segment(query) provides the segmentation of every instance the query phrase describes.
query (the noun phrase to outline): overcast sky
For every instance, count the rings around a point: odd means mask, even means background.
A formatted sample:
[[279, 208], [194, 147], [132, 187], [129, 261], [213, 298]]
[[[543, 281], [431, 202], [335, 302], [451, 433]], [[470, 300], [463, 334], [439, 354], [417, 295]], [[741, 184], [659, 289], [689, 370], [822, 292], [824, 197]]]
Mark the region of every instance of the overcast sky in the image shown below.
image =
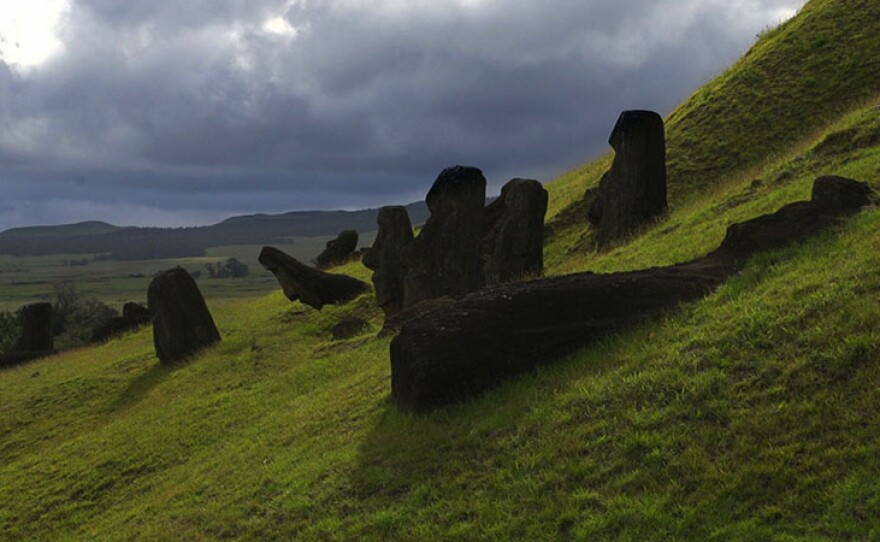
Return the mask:
[[493, 191], [514, 175], [547, 180], [607, 149], [608, 135], [621, 109], [646, 108], [666, 113], [702, 83], [716, 75], [748, 49], [758, 32], [793, 15], [800, 0], [275, 0], [0, 0], [0, 228], [98, 219], [120, 224], [186, 225], [211, 223], [234, 214], [325, 208], [362, 208], [422, 199], [439, 171], [450, 164], [474, 165], [484, 170]]

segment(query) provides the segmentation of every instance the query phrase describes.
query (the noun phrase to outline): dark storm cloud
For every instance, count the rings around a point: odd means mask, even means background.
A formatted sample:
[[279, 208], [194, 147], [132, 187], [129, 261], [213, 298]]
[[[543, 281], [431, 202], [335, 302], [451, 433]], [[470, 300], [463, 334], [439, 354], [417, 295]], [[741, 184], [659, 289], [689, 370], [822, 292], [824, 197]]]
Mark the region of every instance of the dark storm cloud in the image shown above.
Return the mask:
[[441, 167], [464, 162], [482, 167], [496, 187], [512, 175], [547, 177], [602, 151], [619, 110], [648, 107], [666, 112], [691, 91], [739, 56], [764, 26], [778, 22], [782, 9], [796, 6], [796, 0], [617, 0], [521, 2], [493, 0], [406, 1], [402, 0], [253, 1], [75, 0], [58, 29], [64, 49], [44, 64], [26, 71], [0, 64], [0, 183], [12, 208], [0, 208], [0, 227], [25, 223], [104, 218], [120, 221], [192, 223], [240, 212], [319, 207], [346, 207], [407, 201], [422, 196]]

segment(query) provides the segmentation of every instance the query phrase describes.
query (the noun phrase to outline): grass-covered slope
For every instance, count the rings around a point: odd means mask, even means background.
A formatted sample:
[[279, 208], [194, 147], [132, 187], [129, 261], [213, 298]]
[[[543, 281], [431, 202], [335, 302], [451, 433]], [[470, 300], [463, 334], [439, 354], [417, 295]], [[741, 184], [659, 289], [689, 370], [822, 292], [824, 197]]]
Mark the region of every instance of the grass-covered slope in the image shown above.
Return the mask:
[[[741, 274], [703, 301], [682, 306], [657, 321], [626, 331], [531, 375], [513, 380], [477, 399], [425, 416], [402, 415], [389, 401], [388, 340], [365, 336], [334, 344], [328, 329], [347, 314], [368, 318], [376, 332], [381, 321], [371, 295], [319, 313], [275, 294], [264, 298], [210, 303], [225, 341], [175, 369], [159, 366], [147, 329], [98, 348], [76, 351], [0, 372], [0, 540], [152, 540], [265, 539], [340, 540], [880, 540], [880, 209], [869, 209], [807, 243], [755, 257]], [[880, 109], [865, 96], [819, 128], [753, 163], [746, 176], [735, 170], [673, 206], [669, 216], [638, 238], [604, 254], [579, 249], [582, 223], [557, 236], [546, 250], [550, 273], [633, 269], [685, 260], [715, 248], [728, 224], [769, 212], [791, 201], [806, 198], [815, 175], [842, 174], [880, 185]], [[565, 206], [564, 193], [582, 191], [585, 177], [601, 173], [602, 163], [592, 163], [551, 186], [554, 210]], [[840, 7], [844, 3], [813, 0], [803, 13]], [[357, 263], [341, 270], [367, 279], [368, 271]]]
[[148, 329], [97, 349], [80, 351], [3, 372], [0, 378], [0, 537], [7, 539], [209, 539], [218, 537], [344, 539], [684, 539], [757, 540], [773, 535], [805, 540], [870, 539], [880, 535], [880, 431], [880, 331], [880, 211], [871, 210], [803, 246], [761, 256], [743, 274], [702, 303], [687, 305], [661, 321], [621, 335], [530, 377], [518, 379], [475, 401], [424, 417], [403, 416], [388, 401], [387, 339], [328, 343], [327, 328], [347, 312], [377, 317], [367, 295], [349, 306], [318, 313], [287, 302], [280, 296], [214, 307], [225, 342], [173, 371], [160, 366], [152, 354]]
[[[817, 175], [842, 175], [873, 183], [875, 187], [880, 187], [880, 154], [876, 151], [880, 141], [880, 93], [874, 100], [858, 107], [806, 141], [796, 144], [780, 159], [770, 162], [766, 166], [752, 168], [747, 176], [733, 174], [715, 186], [711, 191], [694, 193], [689, 200], [673, 208], [669, 215], [617, 249], [598, 253], [590, 243], [590, 230], [583, 223], [563, 230], [552, 238], [544, 253], [549, 273], [556, 274], [585, 270], [611, 272], [684, 262], [708, 253], [721, 243], [728, 225], [774, 211], [786, 203], [809, 198], [813, 181]], [[602, 163], [589, 163], [584, 169], [596, 168]]]
[[[721, 75], [698, 90], [667, 117], [670, 203], [674, 206], [688, 202], [694, 192], [704, 192], [735, 175], [747, 174], [754, 168], [783, 157], [796, 145], [812, 138], [843, 114], [874, 98], [880, 91], [880, 6], [876, 0], [810, 0], [797, 16], [763, 35], [745, 56]], [[565, 176], [552, 186], [551, 217], [579, 198], [587, 187], [597, 183], [605, 167], [599, 167], [604, 158]]]
[[331, 345], [326, 329], [347, 312], [378, 318], [367, 295], [351, 305], [318, 313], [275, 296], [213, 308], [226, 341], [173, 371], [159, 365], [152, 353], [148, 329], [96, 349], [79, 351], [0, 373], [0, 539], [211, 539], [404, 540], [717, 539], [860, 540], [880, 537], [880, 431], [880, 331], [880, 211], [870, 210], [805, 245], [756, 258], [741, 275], [705, 301], [683, 307], [658, 322], [622, 334], [536, 374], [515, 380], [476, 400], [422, 418], [402, 414], [389, 403], [388, 341], [369, 337]]

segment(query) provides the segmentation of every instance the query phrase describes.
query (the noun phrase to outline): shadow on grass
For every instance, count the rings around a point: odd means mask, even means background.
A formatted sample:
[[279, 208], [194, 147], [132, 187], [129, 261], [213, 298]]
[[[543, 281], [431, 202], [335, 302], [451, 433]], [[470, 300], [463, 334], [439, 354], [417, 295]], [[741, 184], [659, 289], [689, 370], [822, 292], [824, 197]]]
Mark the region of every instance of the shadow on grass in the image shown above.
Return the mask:
[[129, 408], [139, 403], [157, 386], [166, 379], [169, 375], [181, 366], [176, 364], [172, 365], [157, 363], [145, 372], [132, 380], [128, 384], [120, 393], [114, 402], [110, 405], [109, 410], [116, 411]]
[[[401, 499], [422, 499], [444, 488], [468, 486], [476, 479], [491, 480], [495, 468], [517, 454], [523, 443], [524, 433], [532, 432], [550, 409], [544, 408], [559, 394], [565, 394], [571, 383], [585, 377], [594, 377], [616, 369], [615, 361], [608, 357], [575, 353], [554, 364], [543, 366], [534, 371], [511, 379], [475, 398], [443, 408], [426, 415], [416, 415], [403, 412], [395, 406], [391, 397], [386, 397], [377, 407], [376, 422], [359, 447], [357, 465], [352, 473], [351, 490], [356, 500], [369, 501], [371, 507], [398, 506]], [[607, 349], [607, 340], [600, 340], [592, 348]]]

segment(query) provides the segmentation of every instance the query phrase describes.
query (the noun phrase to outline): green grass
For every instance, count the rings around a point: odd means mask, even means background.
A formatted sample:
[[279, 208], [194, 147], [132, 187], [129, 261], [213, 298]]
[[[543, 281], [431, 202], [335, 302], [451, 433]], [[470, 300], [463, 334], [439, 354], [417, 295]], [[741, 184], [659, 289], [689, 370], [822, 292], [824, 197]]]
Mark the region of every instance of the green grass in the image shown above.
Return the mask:
[[[97, 298], [117, 308], [129, 301], [145, 302], [147, 288], [154, 274], [179, 265], [191, 271], [200, 271], [203, 275], [197, 279], [204, 295], [210, 299], [252, 297], [268, 293], [277, 288], [277, 282], [271, 273], [262, 268], [257, 259], [261, 244], [210, 248], [205, 257], [136, 261], [90, 261], [87, 266], [64, 266], [65, 260], [81, 260], [85, 255], [20, 256], [0, 256], [0, 311], [13, 311], [22, 305], [52, 298], [54, 284], [64, 281], [72, 281], [83, 296]], [[225, 260], [233, 256], [249, 266], [250, 276], [239, 279], [210, 279], [205, 269], [206, 264]], [[328, 237], [295, 238], [293, 244], [278, 247], [304, 262], [311, 262], [323, 249]], [[375, 232], [367, 232], [361, 236], [361, 246], [369, 246], [375, 237]]]
[[[474, 399], [422, 417], [401, 413], [390, 402], [388, 339], [374, 338], [382, 322], [371, 295], [320, 312], [285, 300], [279, 291], [256, 299], [208, 297], [224, 341], [178, 367], [161, 367], [154, 355], [148, 329], [95, 348], [75, 351], [0, 372], [0, 540], [211, 540], [215, 539], [388, 540], [880, 540], [880, 249], [880, 210], [872, 207], [804, 244], [754, 257], [743, 271], [706, 299], [676, 308], [657, 320], [619, 334]], [[699, 256], [716, 247], [728, 224], [773, 211], [788, 202], [808, 197], [813, 177], [839, 173], [880, 185], [880, 114], [871, 96], [863, 96], [808, 135], [796, 134], [772, 154], [729, 172], [677, 201], [664, 219], [609, 252], [595, 253], [584, 224], [564, 228], [547, 246], [548, 272], [613, 271], [669, 264]], [[552, 213], [560, 213], [607, 165], [607, 158], [568, 174], [550, 187]], [[769, 33], [750, 55], [767, 55], [768, 40], [803, 40], [788, 36], [821, 10], [850, 22], [839, 2], [812, 1], [797, 20]], [[333, 343], [329, 327], [350, 314], [368, 319], [371, 328], [361, 337]], [[353, 262], [339, 270], [367, 280], [370, 271]]]
[[777, 161], [760, 168], [754, 168], [742, 175], [733, 175], [706, 192], [698, 192], [687, 202], [674, 207], [666, 217], [615, 249], [599, 252], [594, 245], [591, 232], [582, 226], [564, 229], [545, 248], [545, 260], [548, 274], [560, 274], [587, 270], [599, 272], [624, 271], [659, 265], [669, 265], [691, 260], [709, 252], [719, 245], [729, 225], [771, 212], [788, 203], [809, 198], [813, 181], [817, 175], [831, 174], [847, 176], [865, 181], [880, 190], [880, 101], [876, 99], [867, 102], [829, 126], [825, 131], [795, 146]]
[[157, 364], [146, 330], [96, 349], [84, 350], [3, 372], [0, 466], [0, 533], [6, 539], [206, 539], [223, 537], [331, 540], [360, 539], [633, 539], [869, 539], [880, 534], [880, 437], [875, 423], [880, 411], [880, 274], [880, 211], [871, 210], [806, 245], [757, 257], [742, 274], [704, 301], [680, 308], [661, 320], [610, 339], [563, 362], [507, 384], [474, 401], [421, 418], [400, 413], [388, 401], [387, 341], [363, 337], [333, 345], [326, 330], [345, 313], [368, 315], [376, 332], [380, 318], [369, 297], [319, 313], [285, 301], [280, 294], [212, 306], [225, 341], [189, 363], [170, 370]]

